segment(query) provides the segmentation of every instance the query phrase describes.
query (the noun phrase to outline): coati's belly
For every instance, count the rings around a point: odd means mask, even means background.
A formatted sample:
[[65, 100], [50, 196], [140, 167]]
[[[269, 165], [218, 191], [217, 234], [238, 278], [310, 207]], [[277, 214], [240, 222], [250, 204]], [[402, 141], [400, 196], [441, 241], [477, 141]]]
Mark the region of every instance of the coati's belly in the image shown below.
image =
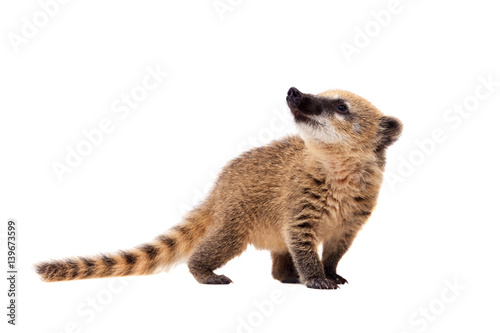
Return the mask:
[[249, 238], [249, 243], [253, 245], [256, 249], [263, 250], [267, 250], [279, 252], [284, 252], [288, 251], [283, 235], [279, 231], [274, 228], [267, 226], [262, 226], [253, 229], [250, 233]]

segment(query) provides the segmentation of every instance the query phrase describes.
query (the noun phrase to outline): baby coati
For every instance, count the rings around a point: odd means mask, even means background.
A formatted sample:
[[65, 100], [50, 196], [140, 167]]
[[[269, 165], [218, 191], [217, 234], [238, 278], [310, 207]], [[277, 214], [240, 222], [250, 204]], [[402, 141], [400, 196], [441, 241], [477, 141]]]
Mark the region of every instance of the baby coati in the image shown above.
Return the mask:
[[[334, 289], [347, 281], [337, 273], [337, 265], [374, 209], [382, 180], [386, 150], [402, 133], [402, 124], [398, 119], [384, 115], [368, 101], [350, 92], [338, 90], [330, 90], [317, 95], [305, 94], [291, 87], [286, 98], [301, 136], [292, 136], [246, 152], [230, 162], [222, 171], [208, 197], [196, 208], [186, 215], [183, 221], [151, 242], [130, 250], [88, 257], [76, 257], [36, 264], [36, 270], [45, 282], [104, 277], [151, 274], [167, 269], [180, 260], [186, 259], [190, 271], [200, 284], [228, 284], [232, 282], [228, 277], [213, 272], [244, 251], [248, 244], [271, 251], [273, 277], [284, 283], [303, 283], [309, 288]], [[323, 244], [322, 257], [318, 253], [319, 244]]]

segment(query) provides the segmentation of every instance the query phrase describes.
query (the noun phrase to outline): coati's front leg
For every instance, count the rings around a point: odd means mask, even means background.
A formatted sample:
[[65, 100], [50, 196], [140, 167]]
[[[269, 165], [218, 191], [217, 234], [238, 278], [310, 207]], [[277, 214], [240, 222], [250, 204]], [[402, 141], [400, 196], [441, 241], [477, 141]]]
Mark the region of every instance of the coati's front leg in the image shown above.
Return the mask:
[[318, 244], [315, 232], [312, 227], [315, 223], [313, 216], [306, 213], [302, 210], [303, 213], [299, 213], [299, 215], [289, 227], [286, 233], [286, 237], [287, 245], [291, 254], [292, 258], [301, 280], [308, 288], [321, 289], [337, 289], [338, 285], [326, 277], [322, 263], [317, 252], [317, 248]]
[[323, 252], [322, 257], [323, 265], [326, 277], [338, 284], [343, 284], [348, 283], [346, 279], [341, 276], [337, 274], [337, 267], [338, 263], [342, 257], [347, 251], [351, 245], [357, 233], [351, 231], [349, 232], [345, 232], [338, 236], [330, 239], [326, 241], [323, 245]]
[[232, 282], [229, 278], [224, 275], [216, 275], [213, 271], [221, 267], [229, 261], [240, 254], [245, 250], [247, 243], [245, 231], [241, 228], [238, 228], [238, 224], [233, 219], [220, 224], [219, 226], [209, 232], [196, 247], [188, 261], [188, 267], [191, 273], [199, 283], [206, 284], [228, 284]]

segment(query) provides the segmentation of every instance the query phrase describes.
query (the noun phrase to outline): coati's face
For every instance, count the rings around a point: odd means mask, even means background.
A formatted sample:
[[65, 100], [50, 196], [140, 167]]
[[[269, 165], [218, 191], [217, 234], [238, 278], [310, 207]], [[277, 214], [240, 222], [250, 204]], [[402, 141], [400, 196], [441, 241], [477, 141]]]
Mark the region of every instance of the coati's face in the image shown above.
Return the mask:
[[326, 145], [339, 145], [378, 150], [385, 148], [397, 140], [402, 131], [402, 124], [397, 118], [385, 116], [368, 101], [348, 91], [336, 90], [330, 90], [317, 95], [305, 94], [293, 87], [289, 89], [286, 99], [297, 124], [301, 135], [305, 140]]

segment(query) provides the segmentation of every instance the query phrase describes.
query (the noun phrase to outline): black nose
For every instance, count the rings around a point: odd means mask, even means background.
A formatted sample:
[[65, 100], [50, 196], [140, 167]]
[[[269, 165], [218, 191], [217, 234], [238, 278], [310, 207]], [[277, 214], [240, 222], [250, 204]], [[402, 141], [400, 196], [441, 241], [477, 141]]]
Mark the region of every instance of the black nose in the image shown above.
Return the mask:
[[303, 95], [297, 88], [293, 87], [291, 87], [288, 92], [287, 94], [287, 98], [286, 99], [289, 105], [293, 107], [298, 107], [301, 101], [302, 101]]

